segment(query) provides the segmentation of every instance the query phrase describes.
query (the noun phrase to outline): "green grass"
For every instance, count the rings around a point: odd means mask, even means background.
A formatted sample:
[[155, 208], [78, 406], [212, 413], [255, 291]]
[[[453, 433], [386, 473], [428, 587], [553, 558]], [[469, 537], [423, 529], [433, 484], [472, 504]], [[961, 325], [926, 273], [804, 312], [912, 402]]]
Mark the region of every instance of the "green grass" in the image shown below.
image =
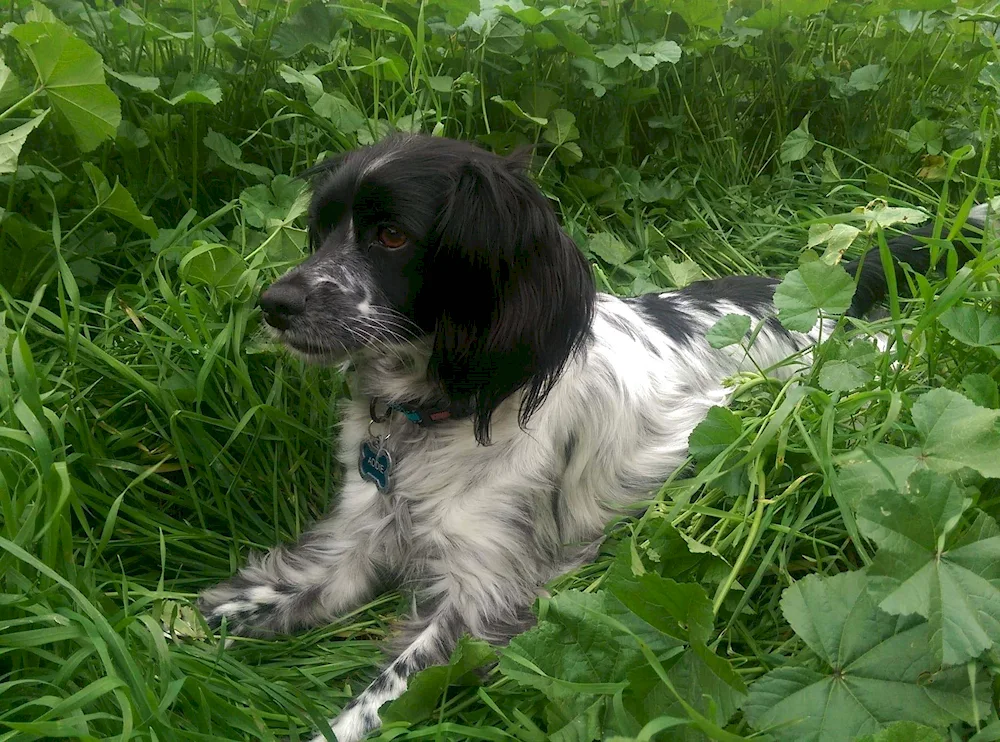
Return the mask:
[[[996, 739], [997, 613], [1000, 597], [997, 465], [997, 244], [989, 239], [966, 272], [949, 263], [951, 226], [997, 189], [994, 134], [1000, 79], [993, 6], [926, 2], [722, 2], [477, 4], [459, 0], [317, 3], [15, 3], [0, 34], [0, 132], [20, 132], [0, 155], [0, 739], [216, 740], [303, 738], [366, 684], [380, 660], [379, 647], [407, 602], [391, 593], [321, 630], [267, 641], [207, 639], [190, 603], [198, 591], [230, 575], [249, 553], [291, 539], [324, 510], [338, 480], [330, 456], [343, 380], [331, 371], [304, 367], [261, 340], [254, 298], [261, 287], [300, 258], [306, 242], [297, 174], [319, 159], [401, 128], [472, 139], [498, 151], [535, 143], [537, 181], [558, 203], [567, 229], [592, 260], [600, 288], [626, 294], [680, 285], [705, 274], [786, 273], [827, 250], [823, 225], [846, 222], [862, 229], [849, 250], [885, 243], [883, 205], [924, 208], [936, 221], [942, 274], [929, 284], [912, 276], [915, 299], [894, 296], [889, 320], [844, 323], [797, 388], [757, 375], [742, 377], [732, 413], [719, 411], [693, 441], [694, 474], [665, 484], [644, 516], [613, 524], [599, 562], [557, 580], [538, 606], [541, 627], [519, 638], [486, 673], [492, 653], [468, 643], [449, 669], [427, 672], [386, 715], [383, 739], [680, 739], [803, 738], [779, 707], [795, 683], [851, 690], [879, 723], [921, 721], [951, 739]], [[882, 643], [868, 650], [884, 679], [857, 665], [836, 669], [816, 636], [863, 642], [889, 623]], [[941, 564], [964, 581], [958, 595], [983, 595], [979, 606], [913, 588], [912, 573]], [[828, 716], [819, 740], [854, 739], [856, 716], [837, 698], [818, 706], [799, 698], [797, 708]], [[915, 534], [908, 552], [894, 527], [929, 522], [930, 552]], [[897, 340], [890, 352], [870, 352], [863, 341], [878, 329]], [[849, 604], [870, 621], [861, 627], [838, 623], [835, 607]], [[876, 505], [890, 502], [903, 516], [885, 523]], [[906, 481], [910, 469], [928, 469], [933, 482]]]

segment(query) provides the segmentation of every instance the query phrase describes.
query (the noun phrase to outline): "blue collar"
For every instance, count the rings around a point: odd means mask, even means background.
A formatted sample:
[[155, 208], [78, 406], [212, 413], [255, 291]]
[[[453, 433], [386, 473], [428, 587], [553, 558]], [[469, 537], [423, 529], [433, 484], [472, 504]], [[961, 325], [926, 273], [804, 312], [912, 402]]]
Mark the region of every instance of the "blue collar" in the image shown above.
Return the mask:
[[[452, 403], [437, 405], [418, 406], [376, 398], [372, 398], [370, 405], [370, 411], [371, 419], [375, 422], [382, 422], [388, 419], [390, 411], [398, 412], [418, 426], [425, 427], [448, 420], [460, 419], [472, 416], [475, 407], [470, 403]], [[378, 415], [376, 407], [380, 404], [385, 405], [386, 410], [382, 415]]]

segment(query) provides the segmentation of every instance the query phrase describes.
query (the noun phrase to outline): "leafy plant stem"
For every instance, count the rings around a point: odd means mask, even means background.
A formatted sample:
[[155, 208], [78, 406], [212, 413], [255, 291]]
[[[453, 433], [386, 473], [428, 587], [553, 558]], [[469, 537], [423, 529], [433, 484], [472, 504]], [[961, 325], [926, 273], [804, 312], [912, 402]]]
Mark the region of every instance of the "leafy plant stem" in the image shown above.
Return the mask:
[[765, 509], [768, 503], [764, 495], [766, 485], [761, 457], [757, 456], [750, 467], [752, 474], [750, 481], [750, 488], [747, 493], [748, 499], [755, 502], [753, 519], [740, 552], [726, 577], [719, 587], [713, 600], [713, 613], [717, 615], [725, 599], [738, 577], [750, 554], [756, 546]]
[[39, 87], [34, 90], [13, 104], [0, 114], [0, 122], [4, 121], [8, 117], [21, 107], [35, 98], [39, 94], [44, 91], [44, 87]]

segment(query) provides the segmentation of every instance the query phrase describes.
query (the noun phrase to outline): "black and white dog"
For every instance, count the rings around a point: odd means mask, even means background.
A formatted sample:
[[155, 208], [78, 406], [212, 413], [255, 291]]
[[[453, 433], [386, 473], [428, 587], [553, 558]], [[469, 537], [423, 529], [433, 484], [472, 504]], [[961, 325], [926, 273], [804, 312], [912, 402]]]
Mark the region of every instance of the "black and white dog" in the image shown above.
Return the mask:
[[[686, 459], [688, 436], [712, 406], [728, 401], [722, 380], [742, 370], [771, 367], [816, 342], [813, 337], [786, 332], [773, 318], [774, 279], [741, 276], [697, 283], [681, 290], [629, 299], [596, 293], [589, 264], [560, 226], [551, 205], [526, 174], [526, 157], [501, 158], [461, 141], [415, 136], [389, 139], [318, 166], [309, 218], [312, 255], [269, 287], [260, 298], [265, 320], [279, 341], [310, 362], [353, 364], [356, 390], [343, 408], [338, 457], [347, 474], [332, 512], [293, 545], [254, 559], [233, 578], [201, 594], [200, 608], [210, 623], [247, 636], [318, 626], [360, 605], [386, 585], [400, 585], [414, 592], [413, 612], [403, 625], [403, 644], [385, 670], [330, 723], [339, 742], [358, 740], [379, 725], [378, 708], [404, 691], [409, 675], [431, 664], [446, 662], [457, 640], [466, 633], [501, 644], [531, 624], [531, 606], [547, 581], [592, 558], [607, 523], [630, 505], [648, 497]], [[743, 313], [764, 325], [750, 350], [712, 350], [703, 337], [707, 329], [726, 313]], [[884, 297], [885, 279], [877, 253], [862, 265], [853, 313], [860, 316]], [[894, 255], [918, 270], [927, 269], [927, 252], [915, 237], [899, 237], [891, 245]], [[969, 224], [982, 227], [986, 208], [976, 207]]]

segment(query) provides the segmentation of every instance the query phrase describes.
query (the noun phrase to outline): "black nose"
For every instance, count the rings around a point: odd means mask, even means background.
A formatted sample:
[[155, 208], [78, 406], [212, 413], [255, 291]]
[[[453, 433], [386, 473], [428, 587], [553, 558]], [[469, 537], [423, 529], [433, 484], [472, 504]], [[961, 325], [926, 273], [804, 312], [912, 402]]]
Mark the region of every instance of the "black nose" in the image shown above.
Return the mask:
[[277, 329], [282, 330], [288, 329], [291, 319], [305, 310], [307, 295], [305, 287], [293, 281], [279, 281], [268, 288], [259, 298], [259, 303], [264, 313], [266, 323]]

